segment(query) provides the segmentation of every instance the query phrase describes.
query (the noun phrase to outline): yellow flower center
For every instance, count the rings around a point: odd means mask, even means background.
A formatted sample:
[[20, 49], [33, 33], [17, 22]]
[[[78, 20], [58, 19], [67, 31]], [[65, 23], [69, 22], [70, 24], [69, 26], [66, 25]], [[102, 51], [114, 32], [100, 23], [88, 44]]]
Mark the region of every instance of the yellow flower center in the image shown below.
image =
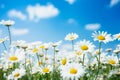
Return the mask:
[[14, 67], [12, 66], [14, 65], [9, 65], [8, 67], [9, 69]]
[[74, 40], [74, 36], [70, 36], [70, 40]]
[[86, 45], [82, 45], [81, 48], [83, 50], [88, 50], [88, 46]]
[[1, 43], [5, 40], [2, 39], [0, 39], [0, 43]]
[[41, 45], [40, 48], [43, 49], [46, 47], [43, 45]]
[[43, 71], [44, 73], [48, 73], [49, 72], [49, 68], [44, 68]]
[[32, 51], [33, 53], [37, 53], [38, 51], [37, 47], [36, 49], [35, 47]]
[[70, 69], [70, 74], [77, 74], [77, 69], [73, 68]]
[[83, 54], [79, 51], [77, 52], [76, 53], [77, 56], [79, 56]]
[[45, 57], [45, 60], [48, 60], [48, 57]]
[[98, 35], [97, 39], [98, 37], [98, 40], [105, 40], [105, 37], [101, 35]]
[[65, 57], [63, 60], [62, 58], [62, 65], [65, 65], [67, 61]]
[[28, 58], [28, 60], [26, 60], [26, 63], [30, 63], [31, 62]]
[[41, 65], [44, 63], [41, 61], [39, 61], [38, 64]]
[[120, 35], [118, 35], [118, 39], [120, 39]]
[[110, 64], [116, 64], [115, 60], [112, 60], [112, 59], [107, 62]]
[[14, 61], [18, 60], [19, 59], [15, 56], [11, 56], [9, 59], [9, 60]]
[[18, 73], [14, 74], [14, 77], [19, 77], [20, 75], [21, 74]]

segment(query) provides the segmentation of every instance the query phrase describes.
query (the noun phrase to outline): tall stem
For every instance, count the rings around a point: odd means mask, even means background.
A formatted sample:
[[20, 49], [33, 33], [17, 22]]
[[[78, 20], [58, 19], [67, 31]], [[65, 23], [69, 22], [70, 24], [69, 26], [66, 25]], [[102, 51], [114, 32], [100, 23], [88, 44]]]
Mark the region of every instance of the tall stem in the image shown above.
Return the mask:
[[8, 29], [9, 36], [10, 42], [10, 46], [11, 44], [11, 34], [9, 26], [7, 27]]
[[46, 62], [47, 50], [45, 50], [44, 58], [45, 60], [45, 64]]
[[83, 64], [82, 65], [84, 66], [85, 54], [83, 54]]
[[55, 57], [56, 51], [55, 53], [55, 48], [54, 46], [54, 50], [53, 61], [53, 80], [55, 80]]
[[98, 68], [97, 73], [95, 79], [96, 80], [97, 80], [98, 74], [99, 76], [99, 70], [100, 72], [99, 68], [100, 70], [100, 61], [101, 49], [102, 42], [100, 42], [99, 45], [99, 51], [97, 59], [98, 61]]
[[72, 39], [72, 51], [74, 51], [74, 41]]
[[119, 53], [117, 54], [118, 62], [118, 69], [120, 69], [120, 64], [119, 57]]
[[37, 52], [36, 54], [38, 62], [38, 66], [39, 64], [39, 54]]
[[3, 45], [5, 49], [6, 51], [7, 49], [7, 48], [4, 42], [3, 41]]

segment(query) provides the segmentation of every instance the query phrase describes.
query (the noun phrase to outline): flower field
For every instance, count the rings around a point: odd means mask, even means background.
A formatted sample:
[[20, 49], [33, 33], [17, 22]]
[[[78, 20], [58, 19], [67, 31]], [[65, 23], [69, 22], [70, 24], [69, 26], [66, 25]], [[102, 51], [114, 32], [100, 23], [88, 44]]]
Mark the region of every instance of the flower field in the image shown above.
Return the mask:
[[[116, 40], [120, 41], [120, 33], [116, 34], [110, 34], [104, 31], [96, 31], [91, 34], [91, 38], [94, 38], [92, 39], [100, 45], [96, 45], [92, 42], [88, 40], [84, 39], [84, 40], [79, 39], [79, 35], [75, 33], [70, 33], [66, 35], [65, 36], [65, 40], [67, 41], [72, 45], [69, 46], [70, 50], [63, 49], [59, 48], [62, 47], [62, 43], [64, 40], [55, 42], [47, 42], [49, 43], [38, 41], [29, 43], [25, 41], [21, 40], [13, 41], [12, 40], [10, 29], [15, 23], [15, 22], [10, 20], [6, 21], [2, 20], [0, 23], [2, 26], [6, 26], [5, 28], [7, 29], [9, 34], [8, 37], [2, 38], [0, 40], [0, 44], [3, 44], [4, 50], [0, 55], [0, 80], [120, 80], [120, 45], [116, 45], [116, 49], [112, 49], [112, 47], [107, 49], [104, 49], [103, 45], [107, 46], [107, 44]], [[6, 42], [9, 42], [9, 45], [6, 45]], [[76, 39], [78, 39], [79, 40], [77, 42]]]

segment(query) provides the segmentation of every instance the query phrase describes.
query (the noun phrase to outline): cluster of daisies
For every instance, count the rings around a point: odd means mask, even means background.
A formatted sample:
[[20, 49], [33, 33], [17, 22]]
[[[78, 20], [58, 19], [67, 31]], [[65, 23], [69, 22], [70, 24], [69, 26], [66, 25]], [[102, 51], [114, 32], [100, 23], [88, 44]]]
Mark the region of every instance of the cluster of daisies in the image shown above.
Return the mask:
[[[91, 41], [87, 40], [75, 40], [79, 38], [78, 34], [74, 33], [70, 33], [66, 35], [65, 40], [70, 42], [68, 43], [71, 43], [67, 46], [64, 46], [66, 45], [61, 43], [64, 41], [50, 42], [47, 43], [39, 41], [33, 42], [28, 43], [28, 42], [21, 40], [16, 41], [12, 41], [10, 31], [10, 26], [14, 25], [15, 23], [16, 22], [10, 20], [6, 21], [2, 20], [0, 24], [6, 26], [8, 29], [9, 36], [0, 39], [0, 44], [3, 44], [4, 50], [0, 55], [0, 80], [111, 80], [115, 79], [116, 80], [120, 80], [120, 54], [120, 45], [116, 45], [116, 49], [109, 48], [104, 50], [103, 44], [106, 47], [108, 42], [112, 42], [116, 40], [120, 41], [120, 33], [118, 34], [113, 35], [106, 33], [108, 32], [100, 31], [95, 31], [92, 35], [94, 41], [98, 41], [99, 45], [95, 46]], [[6, 46], [6, 41], [10, 41], [9, 46]]]

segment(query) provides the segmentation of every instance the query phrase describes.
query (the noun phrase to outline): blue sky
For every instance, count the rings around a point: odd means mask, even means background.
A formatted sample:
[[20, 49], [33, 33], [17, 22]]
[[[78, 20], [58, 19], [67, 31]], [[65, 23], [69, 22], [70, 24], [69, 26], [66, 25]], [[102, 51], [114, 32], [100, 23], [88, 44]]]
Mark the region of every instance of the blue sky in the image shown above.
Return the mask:
[[[108, 33], [115, 34], [120, 32], [119, 28], [120, 26], [120, 0], [23, 0], [0, 0], [0, 20], [4, 19], [5, 20], [9, 20], [7, 19], [13, 20], [15, 21], [15, 25], [11, 27], [12, 35], [12, 39], [15, 40], [25, 40], [30, 42], [33, 41], [42, 41], [46, 42], [53, 41], [64, 40], [64, 38], [66, 35], [67, 34], [73, 32], [77, 33], [80, 37], [79, 40], [82, 39], [88, 39], [92, 41], [91, 35], [93, 31], [98, 30], [103, 31], [107, 31]], [[7, 34], [7, 28], [1, 25], [0, 24], [1, 36], [6, 36]], [[117, 41], [110, 44], [115, 45], [118, 43]]]

